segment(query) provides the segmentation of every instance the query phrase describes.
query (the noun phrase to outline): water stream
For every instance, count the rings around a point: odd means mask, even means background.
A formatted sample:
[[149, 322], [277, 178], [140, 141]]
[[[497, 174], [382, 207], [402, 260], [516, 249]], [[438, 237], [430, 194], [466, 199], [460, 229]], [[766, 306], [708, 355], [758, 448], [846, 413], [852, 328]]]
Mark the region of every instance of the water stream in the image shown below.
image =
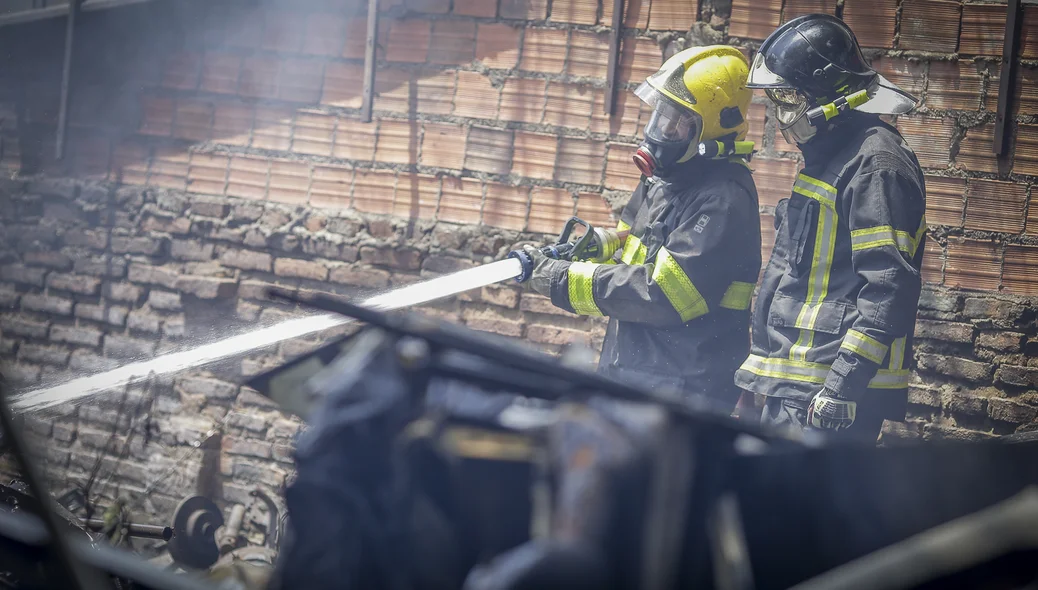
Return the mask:
[[[165, 354], [152, 359], [133, 363], [104, 372], [24, 392], [12, 398], [12, 406], [19, 411], [38, 411], [64, 403], [79, 400], [142, 380], [153, 374], [157, 376], [169, 375], [269, 346], [288, 340], [305, 336], [349, 323], [352, 319], [334, 314], [322, 314], [294, 319], [181, 351]], [[361, 305], [374, 309], [386, 311], [419, 305], [518, 276], [522, 270], [517, 259], [506, 259], [393, 290], [365, 300]]]

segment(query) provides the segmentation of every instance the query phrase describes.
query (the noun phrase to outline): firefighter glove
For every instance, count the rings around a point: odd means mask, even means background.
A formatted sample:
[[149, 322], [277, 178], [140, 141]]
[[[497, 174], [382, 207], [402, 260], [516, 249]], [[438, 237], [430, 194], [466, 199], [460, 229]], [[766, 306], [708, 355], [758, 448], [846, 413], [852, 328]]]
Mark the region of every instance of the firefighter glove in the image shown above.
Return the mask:
[[533, 262], [533, 270], [527, 283], [532, 290], [546, 297], [550, 297], [550, 287], [551, 289], [553, 263], [558, 262], [549, 258], [537, 248], [529, 245], [523, 247]]
[[807, 425], [816, 428], [837, 431], [848, 428], [854, 423], [856, 415], [856, 402], [839, 397], [836, 393], [825, 387], [813, 397], [808, 408], [807, 417]]

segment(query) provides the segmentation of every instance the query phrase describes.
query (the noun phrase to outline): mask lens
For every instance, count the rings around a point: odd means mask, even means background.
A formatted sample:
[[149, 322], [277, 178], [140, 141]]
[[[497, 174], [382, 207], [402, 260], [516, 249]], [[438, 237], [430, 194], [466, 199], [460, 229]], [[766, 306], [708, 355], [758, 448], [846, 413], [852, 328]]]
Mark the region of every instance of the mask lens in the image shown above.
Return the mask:
[[790, 106], [779, 104], [776, 105], [776, 115], [780, 125], [785, 126], [792, 124], [800, 118], [807, 110], [807, 104], [805, 103], [799, 106]]
[[766, 93], [769, 98], [778, 105], [795, 109], [807, 104], [807, 99], [803, 94], [796, 90], [791, 88], [774, 88], [772, 89], [767, 89]]
[[677, 106], [666, 100], [659, 100], [656, 105], [645, 131], [647, 139], [660, 142], [688, 142], [698, 138], [700, 133], [700, 120], [697, 114]]

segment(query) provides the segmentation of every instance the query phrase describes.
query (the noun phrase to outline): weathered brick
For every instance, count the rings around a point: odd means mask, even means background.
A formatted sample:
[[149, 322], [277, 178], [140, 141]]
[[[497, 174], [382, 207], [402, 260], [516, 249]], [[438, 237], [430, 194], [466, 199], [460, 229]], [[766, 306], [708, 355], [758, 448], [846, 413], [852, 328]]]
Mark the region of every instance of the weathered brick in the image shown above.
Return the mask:
[[506, 315], [492, 308], [474, 309], [464, 309], [462, 315], [467, 326], [473, 329], [491, 332], [507, 336], [517, 337], [522, 335], [522, 318], [511, 315]]
[[928, 441], [934, 440], [964, 442], [979, 442], [992, 439], [993, 435], [989, 433], [980, 432], [963, 428], [954, 427], [935, 424], [925, 424], [923, 428], [923, 440]]
[[40, 287], [44, 286], [44, 278], [47, 273], [46, 269], [26, 267], [20, 264], [10, 264], [0, 267], [0, 280], [6, 282], [10, 282]]
[[21, 296], [20, 292], [8, 287], [0, 287], [0, 309], [12, 309], [17, 307]]
[[922, 405], [935, 408], [941, 407], [941, 396], [939, 392], [928, 388], [916, 387], [910, 386], [908, 393], [908, 403], [913, 404]]
[[163, 291], [152, 289], [149, 294], [148, 299], [149, 306], [155, 309], [167, 311], [179, 311], [182, 307], [180, 294], [172, 292]]
[[21, 299], [21, 304], [23, 309], [57, 315], [72, 315], [73, 301], [62, 297], [44, 295], [40, 294], [24, 294]]
[[101, 280], [97, 277], [80, 275], [53, 273], [48, 277], [47, 283], [49, 288], [64, 291], [91, 296], [99, 293], [101, 284]]
[[183, 315], [166, 318], [162, 323], [162, 334], [171, 338], [183, 338], [185, 335], [185, 319]]
[[972, 342], [974, 330], [974, 328], [971, 324], [963, 323], [930, 321], [924, 320], [917, 320], [915, 330], [915, 336], [922, 339], [938, 340], [951, 342], [966, 343]]
[[65, 232], [63, 238], [66, 246], [81, 247], [97, 250], [104, 250], [108, 247], [109, 236], [107, 230], [101, 230], [76, 229]]
[[143, 359], [154, 354], [157, 346], [156, 342], [123, 335], [109, 334], [104, 337], [104, 343], [103, 348], [105, 356], [117, 358], [136, 359]]
[[238, 294], [240, 298], [264, 301], [268, 299], [267, 294], [268, 290], [275, 287], [284, 290], [293, 291], [293, 289], [285, 286], [261, 281], [246, 280], [241, 282]]
[[222, 218], [227, 215], [229, 207], [227, 204], [216, 201], [201, 199], [193, 199], [190, 204], [190, 209], [192, 214], [216, 218]]
[[259, 464], [241, 459], [233, 463], [233, 476], [236, 480], [249, 482], [251, 485], [256, 483], [278, 489], [283, 485], [286, 477], [285, 473], [276, 468], [272, 467], [268, 463]]
[[125, 325], [126, 318], [129, 312], [128, 308], [120, 306], [109, 306], [106, 313], [105, 321], [111, 325], [120, 326]]
[[360, 260], [369, 264], [380, 265], [405, 270], [418, 270], [421, 266], [422, 255], [420, 251], [414, 248], [388, 246], [379, 248], [368, 246], [360, 248]]
[[976, 341], [977, 347], [983, 347], [1006, 352], [1016, 352], [1021, 350], [1024, 334], [1015, 332], [993, 331], [984, 331], [979, 334]]
[[280, 409], [276, 402], [273, 401], [255, 390], [248, 387], [242, 387], [238, 397], [237, 402], [246, 407], [253, 406], [272, 410], [276, 409]]
[[126, 324], [129, 329], [133, 331], [155, 334], [159, 333], [161, 325], [162, 318], [149, 310], [143, 309], [137, 309], [129, 313], [126, 319]]
[[231, 412], [227, 418], [227, 423], [233, 428], [240, 428], [251, 432], [260, 433], [264, 432], [267, 428], [269, 424], [269, 420], [265, 416], [252, 412]]
[[941, 403], [944, 408], [949, 411], [961, 414], [974, 415], [984, 415], [986, 411], [986, 398], [980, 396], [948, 391], [941, 393]]
[[26, 343], [20, 346], [19, 351], [19, 357], [28, 361], [49, 365], [62, 366], [66, 365], [70, 356], [70, 352], [66, 349], [61, 347], [38, 345]]
[[[177, 235], [184, 235], [191, 233], [192, 224], [190, 219], [185, 217], [163, 216], [148, 215], [141, 225], [143, 231], [166, 233]], [[116, 238], [112, 238], [113, 249], [115, 248]]]
[[34, 320], [16, 315], [5, 315], [0, 318], [0, 329], [6, 334], [16, 335], [33, 338], [45, 338], [48, 332], [49, 322]]
[[42, 371], [42, 367], [25, 363], [14, 363], [6, 367], [4, 373], [5, 378], [10, 382], [17, 385], [30, 385], [38, 382]]
[[266, 272], [270, 272], [272, 265], [272, 256], [264, 252], [236, 249], [228, 249], [220, 255], [220, 262], [225, 266], [247, 270], [254, 270]]
[[190, 295], [202, 300], [225, 299], [233, 297], [238, 289], [235, 280], [214, 277], [192, 276], [181, 276], [176, 283], [176, 289], [187, 295]]
[[84, 326], [54, 325], [50, 331], [50, 339], [53, 341], [96, 347], [100, 344], [103, 333], [98, 329], [92, 327]]
[[235, 384], [208, 377], [184, 377], [178, 381], [178, 387], [184, 393], [190, 395], [200, 395], [206, 398], [227, 400], [232, 399], [238, 394], [238, 388]]
[[105, 305], [101, 304], [97, 304], [77, 303], [74, 308], [74, 317], [100, 322], [104, 322], [105, 320], [107, 309]]
[[135, 303], [141, 298], [143, 292], [141, 288], [136, 286], [124, 283], [108, 283], [105, 289], [105, 297], [113, 301]]
[[126, 275], [127, 269], [127, 260], [120, 258], [106, 256], [104, 257], [80, 258], [75, 260], [73, 269], [75, 273], [82, 275], [87, 275], [111, 278], [121, 278]]
[[476, 265], [471, 260], [455, 257], [439, 255], [434, 255], [428, 257], [422, 266], [422, 271], [439, 274], [447, 274], [470, 268]]
[[42, 266], [56, 270], [67, 271], [71, 269], [73, 262], [71, 258], [64, 254], [58, 251], [36, 251], [32, 252], [26, 252], [23, 257], [23, 261], [28, 265], [35, 266]]
[[1011, 385], [1027, 387], [1033, 387], [1038, 386], [1038, 368], [1010, 365], [1001, 365], [995, 375], [997, 381]]
[[545, 344], [558, 345], [564, 345], [573, 343], [589, 345], [589, 336], [587, 332], [550, 325], [536, 324], [527, 327], [526, 338], [531, 341]]
[[555, 315], [571, 316], [573, 315], [553, 305], [549, 299], [538, 294], [532, 293], [525, 293], [521, 296], [520, 305], [520, 310], [528, 312]]
[[278, 258], [274, 263], [274, 273], [279, 276], [284, 277], [309, 279], [321, 281], [327, 279], [328, 275], [328, 269], [323, 263], [298, 259], [288, 258]]
[[481, 291], [481, 299], [485, 302], [492, 305], [513, 309], [518, 306], [521, 293], [519, 289], [503, 286], [494, 285], [483, 287]]
[[975, 382], [989, 381], [994, 373], [994, 367], [989, 363], [984, 363], [953, 357], [921, 353], [917, 355], [918, 366], [920, 370], [930, 371], [954, 378]]
[[171, 289], [176, 288], [177, 282], [180, 276], [179, 270], [175, 268], [165, 267], [158, 267], [137, 263], [129, 265], [129, 280], [134, 283], [145, 284], [156, 284]]
[[992, 419], [1015, 424], [1021, 424], [1033, 421], [1038, 415], [1038, 408], [1027, 404], [1012, 400], [998, 398], [994, 398], [988, 401], [988, 414]]
[[143, 237], [117, 236], [112, 236], [111, 241], [111, 251], [117, 254], [135, 254], [153, 256], [160, 254], [163, 250], [166, 243], [164, 239]]
[[360, 287], [375, 289], [381, 289], [385, 288], [389, 285], [390, 273], [384, 270], [360, 265], [352, 265], [348, 266], [341, 266], [333, 268], [330, 273], [329, 280], [336, 283]]
[[1025, 311], [1024, 307], [1014, 302], [990, 298], [967, 298], [965, 303], [964, 312], [967, 318], [979, 320], [992, 320], [1006, 322], [1015, 322], [1019, 320]]
[[279, 418], [272, 423], [269, 431], [269, 435], [274, 438], [281, 439], [294, 439], [298, 434], [302, 428], [302, 424], [294, 420], [283, 418]]
[[271, 457], [271, 444], [264, 441], [243, 439], [231, 437], [224, 437], [222, 443], [222, 448], [225, 453], [232, 455], [238, 455], [257, 458], [266, 459]]
[[174, 239], [171, 244], [171, 254], [173, 258], [181, 260], [192, 261], [203, 261], [212, 260], [214, 253], [214, 245], [197, 240], [184, 240]]

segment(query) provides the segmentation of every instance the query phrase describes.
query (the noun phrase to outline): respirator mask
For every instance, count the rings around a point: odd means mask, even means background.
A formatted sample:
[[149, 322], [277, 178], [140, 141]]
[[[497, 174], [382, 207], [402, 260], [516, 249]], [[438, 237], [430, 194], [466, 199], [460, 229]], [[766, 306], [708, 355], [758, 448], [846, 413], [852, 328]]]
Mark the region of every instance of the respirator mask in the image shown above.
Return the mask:
[[807, 115], [809, 110], [809, 99], [802, 93], [792, 88], [770, 88], [765, 91], [770, 100], [776, 105], [776, 116], [780, 131], [787, 142], [799, 145], [807, 144], [818, 133], [818, 128], [812, 123]]
[[634, 162], [641, 172], [648, 177], [664, 175], [670, 172], [674, 165], [687, 161], [697, 154], [697, 149], [703, 126], [702, 118], [696, 113], [675, 103], [647, 84], [643, 84], [636, 90], [635, 94], [654, 109], [650, 119], [644, 130], [645, 138], [633, 157]]

